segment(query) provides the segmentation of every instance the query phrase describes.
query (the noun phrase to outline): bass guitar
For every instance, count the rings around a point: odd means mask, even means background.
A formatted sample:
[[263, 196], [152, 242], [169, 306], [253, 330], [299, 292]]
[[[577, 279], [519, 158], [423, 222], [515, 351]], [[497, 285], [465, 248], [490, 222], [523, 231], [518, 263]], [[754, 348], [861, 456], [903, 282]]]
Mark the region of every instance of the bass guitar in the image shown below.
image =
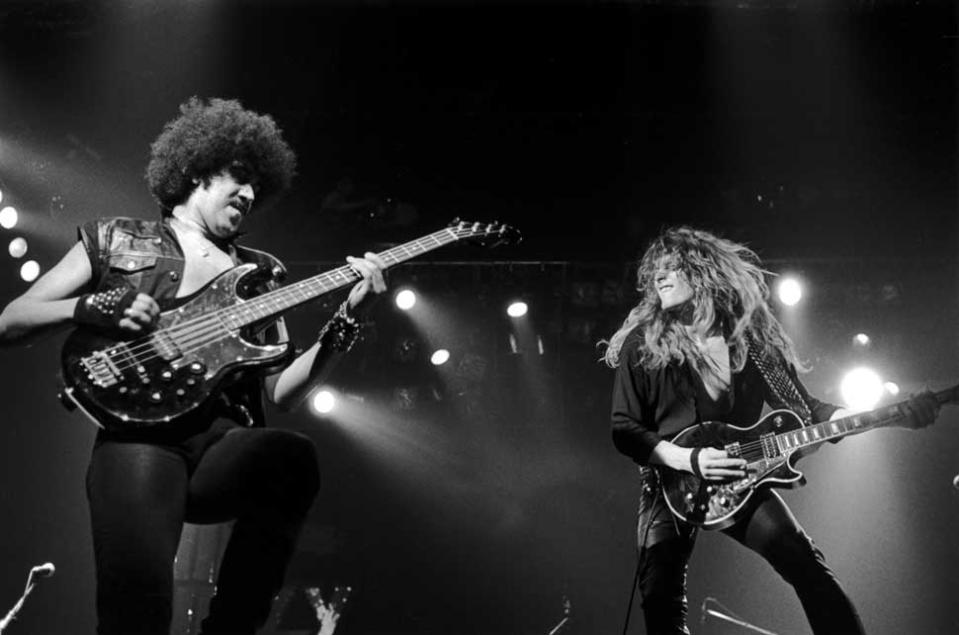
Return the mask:
[[[347, 265], [259, 295], [247, 297], [253, 281], [264, 274], [256, 264], [242, 264], [219, 275], [175, 307], [161, 313], [152, 332], [131, 340], [117, 340], [86, 328], [77, 328], [68, 337], [62, 349], [63, 400], [68, 406], [79, 407], [98, 425], [109, 430], [124, 431], [173, 426], [208, 406], [216, 395], [243, 371], [276, 368], [285, 364], [289, 344], [257, 345], [248, 340], [252, 326], [263, 324], [304, 303], [358, 281], [361, 276]], [[453, 242], [470, 239], [497, 244], [519, 240], [518, 231], [504, 224], [455, 221], [448, 227], [378, 254], [389, 267]]]
[[[684, 448], [709, 447], [725, 450], [730, 457], [743, 458], [747, 463], [745, 477], [730, 481], [707, 481], [687, 472], [658, 467], [662, 489], [667, 505], [676, 518], [705, 529], [724, 529], [734, 524], [745, 512], [752, 496], [762, 487], [794, 488], [805, 484], [805, 476], [792, 465], [803, 453], [825, 442], [883, 427], [916, 427], [903, 407], [906, 402], [899, 402], [882, 408], [808, 426], [804, 425], [802, 419], [790, 410], [774, 410], [750, 427], [740, 427], [720, 422], [707, 422], [687, 428], [673, 438], [672, 442]], [[934, 394], [938, 404], [956, 403], [959, 398], [959, 385]]]

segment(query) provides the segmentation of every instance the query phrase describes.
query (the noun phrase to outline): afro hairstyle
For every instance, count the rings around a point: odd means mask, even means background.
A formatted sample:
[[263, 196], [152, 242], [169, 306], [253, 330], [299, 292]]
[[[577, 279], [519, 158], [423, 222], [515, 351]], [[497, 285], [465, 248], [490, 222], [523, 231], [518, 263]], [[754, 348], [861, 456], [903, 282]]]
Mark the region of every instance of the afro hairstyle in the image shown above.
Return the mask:
[[254, 184], [259, 206], [268, 205], [290, 186], [296, 167], [296, 156], [282, 136], [282, 132], [272, 117], [244, 109], [238, 101], [214, 98], [207, 101], [192, 97], [179, 106], [180, 116], [169, 122], [151, 146], [151, 153], [145, 176], [151, 192], [165, 214], [169, 214], [173, 207], [185, 201], [199, 180], [206, 182], [213, 176], [234, 166], [241, 165], [244, 176]]

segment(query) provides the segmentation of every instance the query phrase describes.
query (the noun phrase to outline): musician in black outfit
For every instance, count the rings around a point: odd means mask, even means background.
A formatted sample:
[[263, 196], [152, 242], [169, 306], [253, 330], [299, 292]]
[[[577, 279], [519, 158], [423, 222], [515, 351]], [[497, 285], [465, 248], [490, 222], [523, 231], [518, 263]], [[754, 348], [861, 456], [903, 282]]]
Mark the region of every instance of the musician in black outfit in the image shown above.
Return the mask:
[[[364, 258], [346, 258], [350, 266], [363, 277], [334, 316], [321, 330], [314, 345], [267, 376], [254, 372], [237, 380], [215, 398], [211, 410], [188, 418], [171, 430], [98, 431], [86, 477], [97, 573], [98, 632], [104, 635], [167, 635], [171, 619], [173, 562], [183, 522], [207, 523], [236, 520], [204, 626], [203, 634], [252, 634], [268, 617], [272, 597], [280, 587], [300, 529], [320, 484], [314, 444], [303, 434], [264, 428], [261, 394], [285, 410], [296, 406], [327, 373], [358, 336], [359, 320], [373, 298], [385, 290], [382, 260], [368, 252]], [[260, 291], [274, 287], [283, 270], [280, 262], [268, 254], [238, 245], [240, 227], [257, 202], [272, 201], [289, 186], [295, 170], [295, 157], [272, 118], [245, 109], [234, 100], [190, 100], [180, 106], [180, 116], [167, 124], [153, 145], [146, 178], [162, 212], [159, 221], [112, 217], [81, 226], [78, 241], [62, 259], [0, 314], [0, 342], [7, 345], [24, 342], [63, 327], [79, 326], [127, 339], [150, 332], [162, 310], [203, 288], [213, 277], [243, 262], [254, 262], [265, 272]], [[255, 335], [263, 343], [289, 343], [283, 321], [278, 319]]]
[[[651, 465], [688, 472], [715, 483], [746, 476], [746, 462], [716, 448], [686, 449], [668, 440], [698, 422], [719, 421], [746, 427], [758, 421], [764, 404], [801, 410], [815, 423], [844, 416], [846, 412], [811, 397], [795, 374], [800, 365], [791, 342], [767, 305], [768, 289], [756, 254], [744, 246], [695, 229], [669, 229], [652, 242], [638, 266], [638, 288], [643, 297], [609, 341], [605, 359], [616, 371], [612, 402], [612, 438], [618, 450], [639, 464], [643, 480], [637, 532], [638, 554], [638, 583], [648, 634], [687, 634], [686, 569], [696, 538], [696, 528], [672, 516]], [[744, 517], [723, 532], [766, 559], [796, 591], [814, 633], [863, 633], [860, 617], [819, 550], [775, 491], [762, 488], [751, 500]], [[768, 381], [748, 352], [751, 343], [764, 364], [777, 365], [794, 389], [794, 404]], [[934, 398], [926, 393], [908, 402], [907, 413], [920, 424], [933, 421], [937, 408]]]

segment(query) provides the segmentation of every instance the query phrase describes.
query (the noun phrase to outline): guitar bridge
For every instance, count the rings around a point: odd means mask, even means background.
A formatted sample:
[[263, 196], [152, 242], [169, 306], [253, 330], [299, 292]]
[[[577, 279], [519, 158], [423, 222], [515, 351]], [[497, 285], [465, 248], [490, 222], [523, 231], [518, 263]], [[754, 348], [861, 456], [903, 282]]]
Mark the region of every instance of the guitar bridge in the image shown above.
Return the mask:
[[88, 376], [93, 383], [99, 387], [106, 388], [119, 383], [121, 375], [119, 370], [107, 354], [103, 352], [97, 352], [80, 360], [81, 364], [87, 372]]

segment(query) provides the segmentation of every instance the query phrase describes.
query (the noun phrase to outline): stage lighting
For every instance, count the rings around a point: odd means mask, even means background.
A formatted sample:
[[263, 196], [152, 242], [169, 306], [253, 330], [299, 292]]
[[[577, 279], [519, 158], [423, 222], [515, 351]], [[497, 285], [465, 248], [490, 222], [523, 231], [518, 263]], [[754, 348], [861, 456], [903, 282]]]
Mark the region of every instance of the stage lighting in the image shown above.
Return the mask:
[[859, 333], [854, 336], [853, 341], [855, 345], [863, 347], [868, 346], [871, 342], [871, 338], [867, 334], [863, 333]]
[[802, 299], [802, 288], [798, 280], [794, 278], [784, 278], [779, 284], [777, 290], [778, 297], [781, 303], [787, 306], [794, 306]]
[[395, 297], [395, 302], [397, 307], [405, 311], [410, 309], [416, 304], [416, 295], [412, 290], [404, 289], [398, 292]]
[[27, 253], [28, 247], [27, 241], [21, 237], [16, 237], [9, 244], [8, 250], [10, 255], [14, 258], [21, 258]]
[[507, 314], [511, 317], [516, 318], [521, 317], [527, 314], [528, 310], [528, 306], [525, 302], [521, 301], [515, 301], [510, 304], [507, 309]]
[[335, 396], [330, 390], [322, 389], [315, 393], [312, 399], [312, 406], [315, 412], [322, 414], [328, 414], [335, 408], [336, 402]]
[[431, 356], [430, 360], [433, 365], [438, 366], [443, 364], [447, 362], [450, 358], [450, 354], [448, 350], [444, 349], [437, 349]]
[[10, 205], [0, 210], [0, 226], [7, 229], [15, 227], [18, 221], [18, 213], [16, 209]]
[[884, 382], [884, 387], [887, 393], [893, 396], [897, 396], [900, 392], [900, 387], [894, 382]]
[[22, 279], [27, 282], [32, 282], [39, 276], [40, 270], [39, 264], [35, 260], [30, 260], [21, 265], [20, 274]]
[[878, 374], [869, 368], [859, 367], [848, 372], [843, 378], [840, 385], [840, 393], [846, 405], [854, 411], [872, 410], [883, 396], [885, 388]]
[[3, 198], [3, 193], [1, 189], [0, 191], [0, 202], [2, 202]]

